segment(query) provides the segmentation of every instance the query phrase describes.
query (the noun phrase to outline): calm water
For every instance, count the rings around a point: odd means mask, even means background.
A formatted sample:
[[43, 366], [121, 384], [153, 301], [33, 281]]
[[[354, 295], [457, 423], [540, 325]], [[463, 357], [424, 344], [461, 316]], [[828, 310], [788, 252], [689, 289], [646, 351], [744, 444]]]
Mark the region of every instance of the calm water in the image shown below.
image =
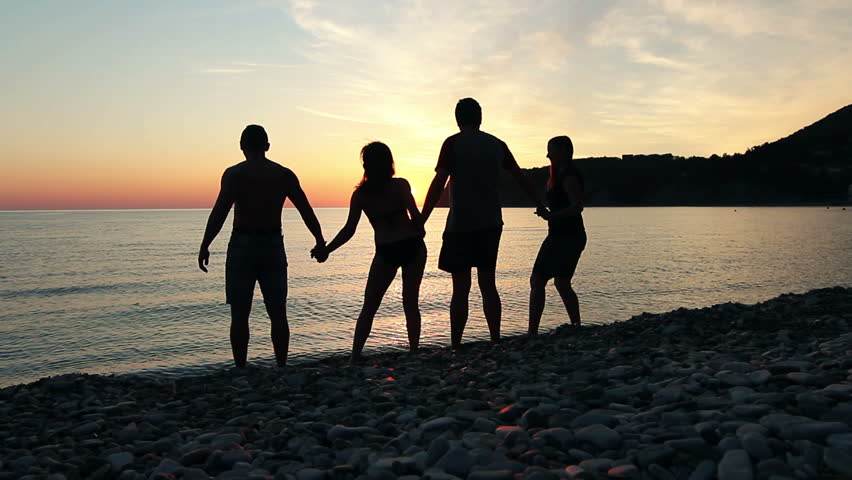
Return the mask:
[[[196, 253], [208, 212], [200, 210], [162, 210], [150, 211], [0, 212], [0, 387], [68, 372], [106, 373], [146, 370], [170, 375], [230, 365], [228, 334], [229, 310], [224, 301], [224, 253], [231, 226], [226, 226], [211, 248], [210, 274], [196, 268]], [[852, 286], [852, 210], [816, 208], [590, 208], [584, 213], [590, 241], [578, 268], [575, 283], [586, 323], [610, 323], [644, 312], [662, 312], [681, 307], [699, 307], [730, 301], [753, 303], [784, 293], [837, 285]], [[364, 219], [354, 239], [320, 266], [307, 255], [313, 241], [294, 210], [288, 208], [284, 215], [285, 240], [290, 266], [291, 359], [296, 361], [347, 352], [373, 250], [371, 229]], [[545, 234], [545, 225], [528, 209], [504, 209], [505, 225], [498, 267], [498, 285], [503, 301], [505, 334], [525, 332], [529, 274], [537, 249]], [[437, 210], [428, 227], [429, 259], [421, 293], [424, 345], [448, 345], [450, 277], [436, 268], [445, 210]], [[378, 314], [367, 349], [407, 347], [398, 277]], [[250, 357], [269, 365], [273, 356], [267, 319], [257, 290], [254, 304]], [[477, 293], [473, 293], [466, 339], [486, 339], [487, 332]], [[554, 289], [550, 286], [542, 327], [550, 329], [568, 320]], [[318, 209], [318, 215], [329, 240], [344, 223], [346, 209]]]

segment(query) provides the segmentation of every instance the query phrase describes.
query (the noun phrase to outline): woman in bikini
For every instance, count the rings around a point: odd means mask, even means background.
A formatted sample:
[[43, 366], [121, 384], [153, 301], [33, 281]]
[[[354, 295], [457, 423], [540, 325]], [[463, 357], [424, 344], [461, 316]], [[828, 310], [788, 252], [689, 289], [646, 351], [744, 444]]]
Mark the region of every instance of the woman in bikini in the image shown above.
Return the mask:
[[419, 307], [419, 292], [427, 255], [423, 225], [420, 212], [415, 204], [408, 181], [402, 178], [394, 178], [394, 164], [392, 154], [388, 146], [380, 142], [373, 142], [361, 148], [361, 156], [364, 172], [363, 177], [351, 197], [347, 223], [327, 246], [314, 252], [314, 256], [321, 260], [351, 239], [355, 232], [363, 210], [373, 227], [376, 250], [370, 269], [364, 295], [364, 303], [356, 323], [351, 359], [353, 363], [359, 359], [372, 327], [374, 317], [388, 288], [401, 266], [403, 287], [402, 299], [410, 348], [412, 352], [418, 348], [421, 326], [421, 319]]
[[587, 237], [582, 216], [583, 204], [584, 177], [573, 162], [574, 145], [568, 136], [558, 136], [549, 140], [547, 147], [547, 156], [550, 161], [550, 175], [547, 187], [547, 198], [549, 210], [539, 215], [548, 222], [548, 234], [541, 247], [537, 256], [530, 279], [529, 335], [537, 335], [545, 303], [545, 288], [549, 280], [553, 278], [557, 290], [561, 297], [572, 325], [580, 326], [581, 320], [578, 298], [571, 284], [578, 262], [587, 242]]

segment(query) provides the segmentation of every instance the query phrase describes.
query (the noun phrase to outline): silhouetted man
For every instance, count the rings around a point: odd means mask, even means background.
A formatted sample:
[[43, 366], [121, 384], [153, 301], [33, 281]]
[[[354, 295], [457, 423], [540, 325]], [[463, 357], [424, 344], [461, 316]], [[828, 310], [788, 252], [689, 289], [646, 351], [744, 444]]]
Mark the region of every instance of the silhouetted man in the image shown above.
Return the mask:
[[286, 366], [289, 343], [289, 329], [286, 312], [287, 286], [287, 263], [281, 228], [282, 209], [285, 199], [289, 198], [300, 214], [305, 224], [315, 238], [318, 247], [325, 244], [319, 223], [307, 198], [300, 186], [298, 179], [292, 171], [266, 158], [265, 153], [269, 148], [268, 137], [262, 126], [250, 125], [241, 133], [240, 146], [247, 160], [226, 169], [222, 177], [220, 192], [210, 215], [198, 256], [199, 268], [206, 273], [209, 260], [209, 246], [220, 231], [232, 206], [235, 212], [232, 235], [228, 247], [226, 263], [226, 298], [231, 307], [230, 339], [236, 367], [246, 366], [249, 335], [248, 321], [254, 292], [255, 282], [259, 283], [271, 324], [271, 335], [278, 367]]
[[436, 174], [430, 186], [423, 208], [423, 219], [428, 218], [438, 201], [449, 179], [450, 191], [450, 208], [443, 237], [443, 243], [439, 258], [439, 268], [452, 274], [453, 288], [450, 310], [452, 347], [458, 350], [468, 317], [472, 267], [477, 267], [477, 277], [492, 344], [500, 340], [501, 304], [495, 283], [496, 264], [503, 223], [498, 188], [501, 169], [507, 170], [541, 210], [545, 210], [541, 199], [518, 165], [506, 144], [499, 139], [479, 129], [482, 117], [480, 105], [473, 98], [464, 98], [457, 103], [455, 113], [460, 132], [446, 139], [442, 146], [436, 168]]

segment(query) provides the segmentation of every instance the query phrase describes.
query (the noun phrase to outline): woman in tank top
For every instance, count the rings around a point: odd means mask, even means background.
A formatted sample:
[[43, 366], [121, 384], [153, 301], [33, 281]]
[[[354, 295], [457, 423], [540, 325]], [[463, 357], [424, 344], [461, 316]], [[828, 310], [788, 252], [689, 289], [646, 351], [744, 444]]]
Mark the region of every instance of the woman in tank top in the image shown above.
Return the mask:
[[388, 146], [380, 142], [372, 142], [361, 149], [361, 156], [364, 172], [362, 180], [351, 197], [347, 223], [326, 247], [312, 252], [317, 259], [322, 261], [332, 252], [346, 243], [354, 234], [363, 210], [373, 227], [376, 250], [370, 269], [365, 289], [364, 302], [355, 327], [351, 361], [358, 361], [371, 330], [374, 317], [388, 288], [394, 279], [398, 269], [402, 269], [403, 294], [402, 298], [410, 349], [413, 353], [418, 348], [421, 325], [421, 317], [419, 307], [419, 292], [427, 256], [421, 215], [414, 201], [408, 181], [402, 178], [394, 178], [394, 164], [392, 154]]
[[550, 161], [550, 177], [548, 181], [547, 198], [549, 211], [541, 215], [548, 223], [548, 233], [538, 253], [530, 279], [529, 334], [536, 336], [545, 303], [545, 288], [548, 281], [552, 278], [565, 306], [572, 325], [581, 325], [581, 319], [578, 298], [570, 283], [587, 240], [582, 216], [584, 182], [582, 173], [575, 166], [573, 160], [573, 144], [568, 136], [559, 136], [551, 139], [547, 146], [547, 156]]

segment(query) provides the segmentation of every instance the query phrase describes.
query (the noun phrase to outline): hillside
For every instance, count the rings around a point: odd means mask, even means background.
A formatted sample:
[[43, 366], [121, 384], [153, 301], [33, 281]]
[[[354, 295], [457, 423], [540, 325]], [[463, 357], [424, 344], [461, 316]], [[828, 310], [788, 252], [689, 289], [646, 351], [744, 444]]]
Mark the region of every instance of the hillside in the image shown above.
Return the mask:
[[[730, 155], [703, 157], [680, 157], [669, 154], [639, 155], [577, 159], [576, 164], [586, 177], [586, 201], [589, 206], [624, 205], [646, 206], [693, 205], [850, 204], [852, 177], [852, 104], [794, 133], [777, 141], [749, 148], [746, 152]], [[502, 179], [501, 189], [504, 206], [530, 206], [525, 196], [509, 177]], [[547, 166], [525, 170], [535, 184], [544, 189], [548, 177]]]

